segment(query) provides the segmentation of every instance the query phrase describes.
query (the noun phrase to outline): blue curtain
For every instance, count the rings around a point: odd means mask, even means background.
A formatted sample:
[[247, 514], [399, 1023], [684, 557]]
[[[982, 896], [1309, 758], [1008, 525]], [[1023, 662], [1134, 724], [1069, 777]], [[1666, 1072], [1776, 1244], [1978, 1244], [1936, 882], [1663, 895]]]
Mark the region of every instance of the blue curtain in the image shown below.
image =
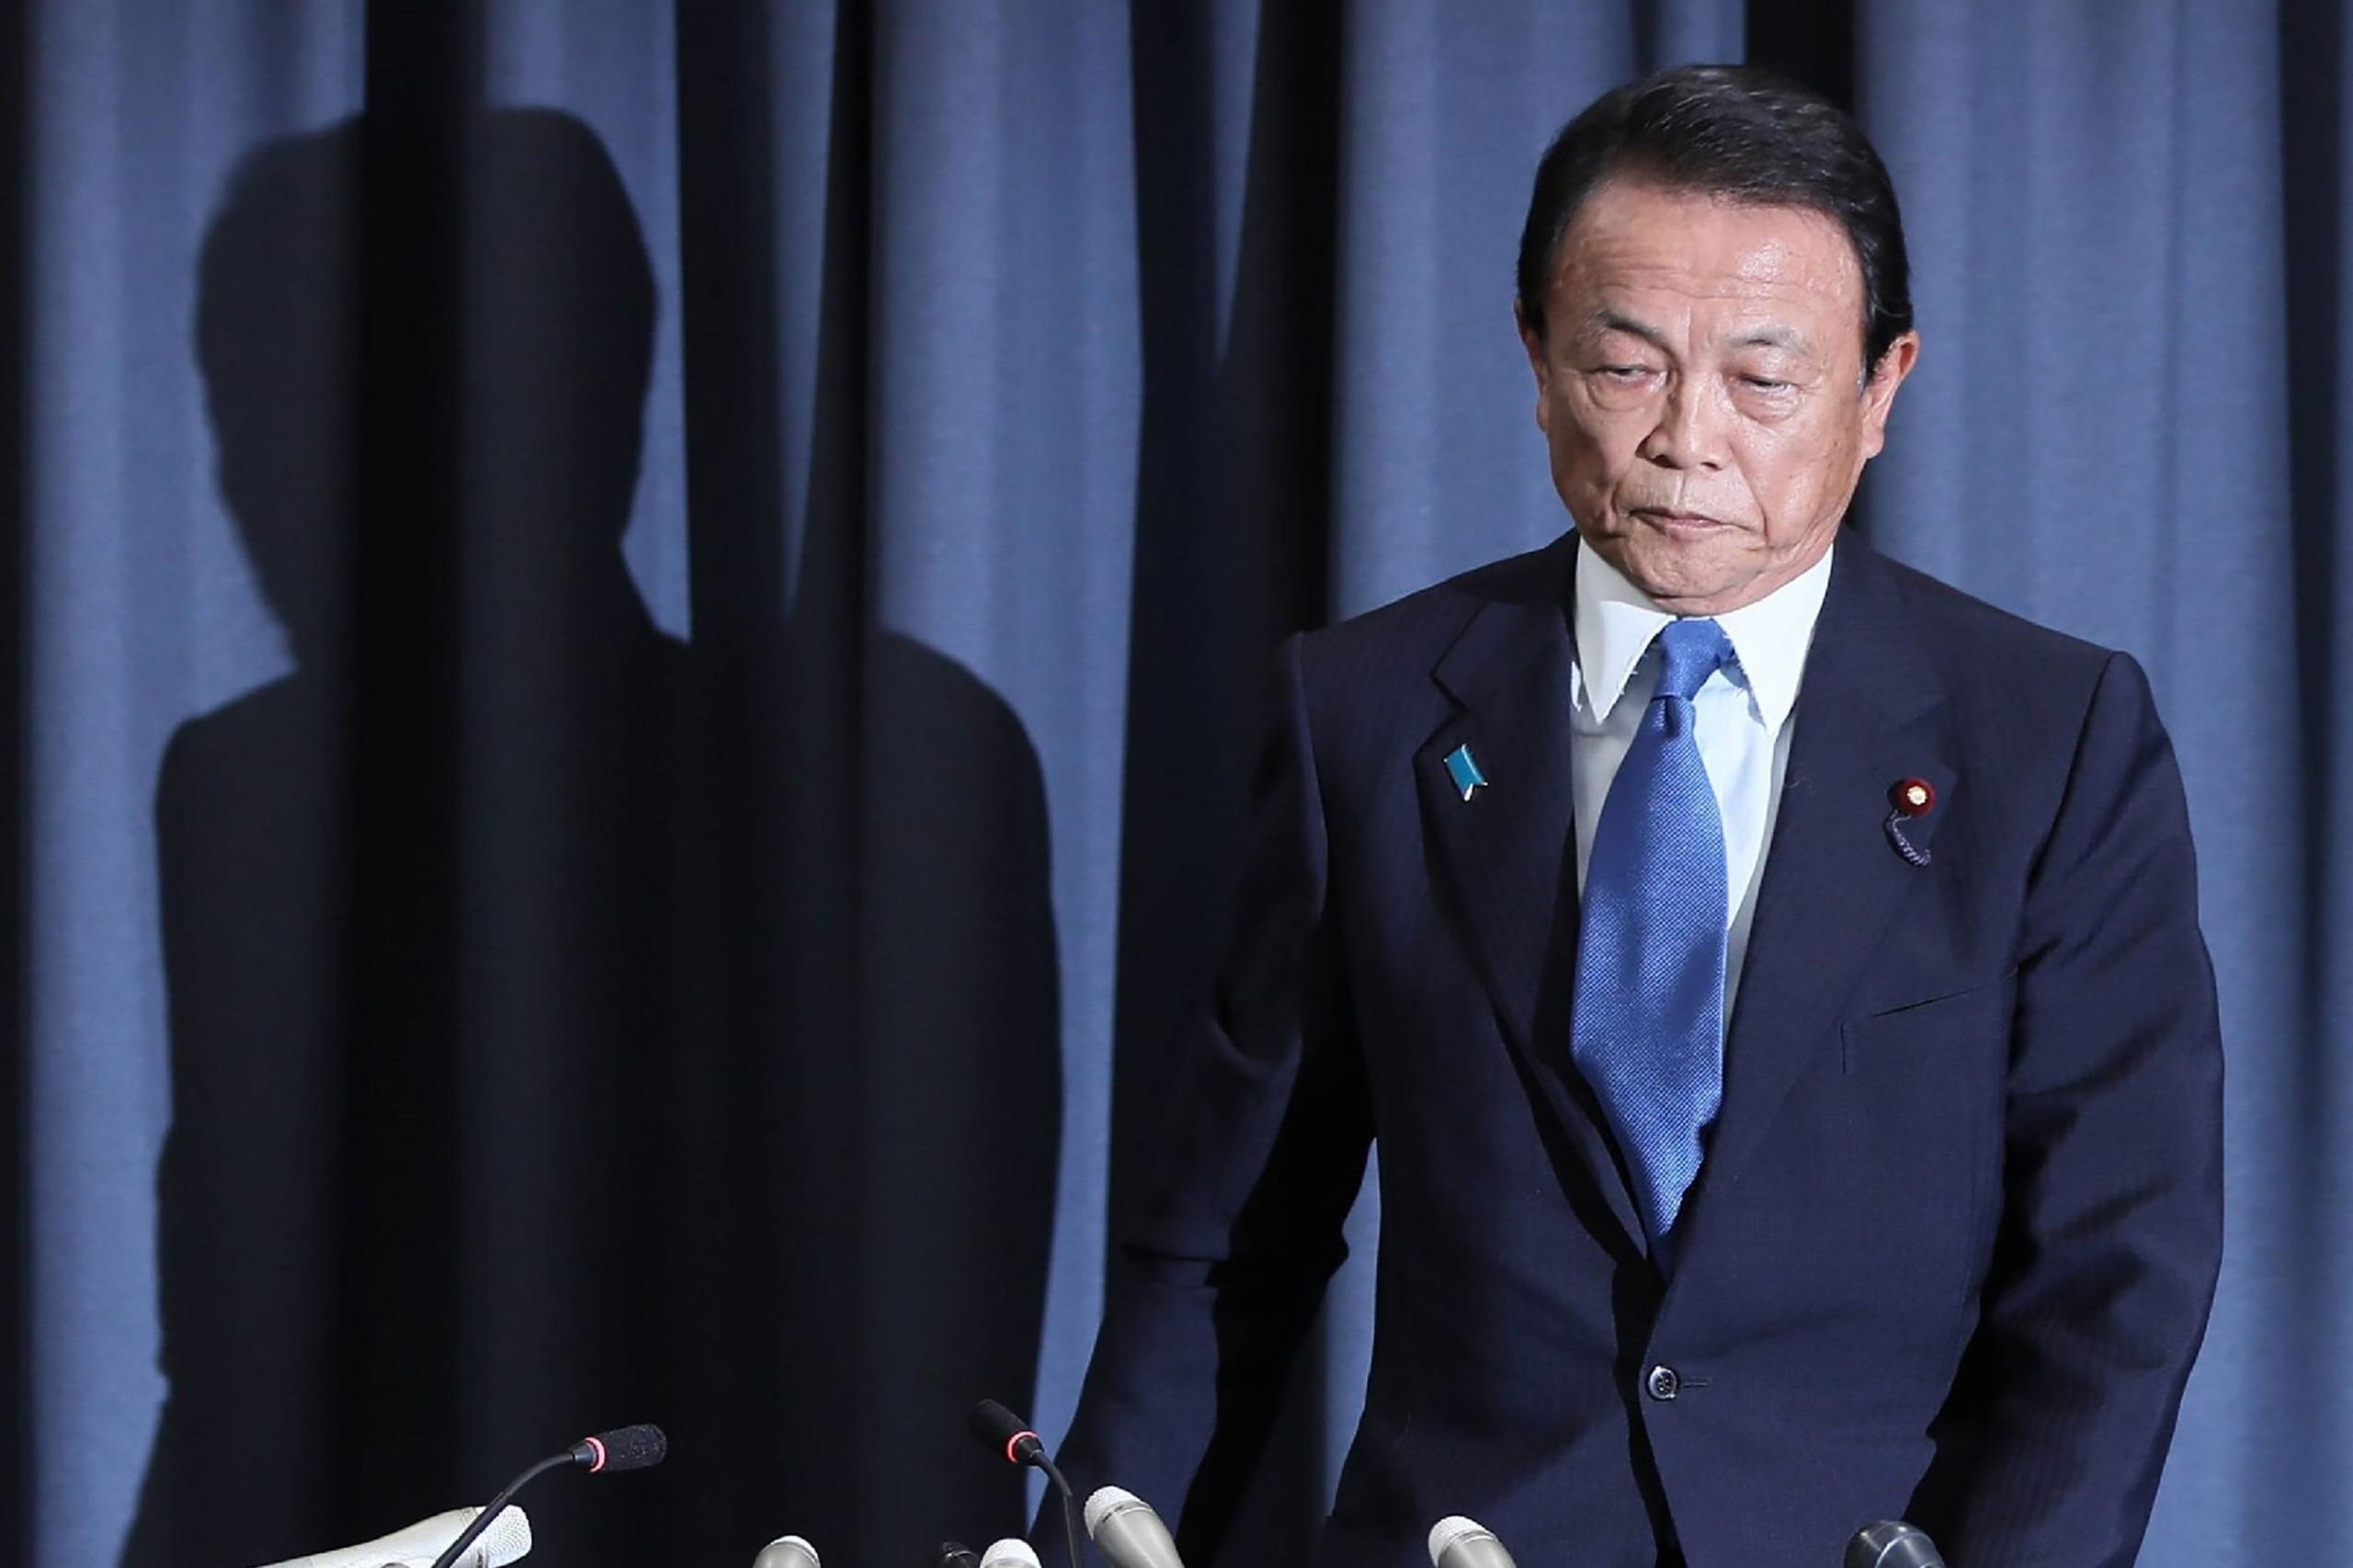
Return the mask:
[[[2229, 1257], [2145, 1558], [2226, 1565], [2343, 1536], [2353, 1441], [2336, 1369], [2353, 1347], [2353, 549], [2347, 28], [2336, 5], [1683, 1], [1146, 5], [30, 0], [0, 22], [0, 579], [11, 587], [0, 651], [0, 973], [6, 1257], [0, 1268], [0, 1562], [236, 1564], [329, 1548], [485, 1494], [528, 1460], [597, 1426], [657, 1419], [677, 1444], [663, 1471], [533, 1493], [542, 1551], [569, 1562], [739, 1561], [787, 1529], [854, 1564], [1016, 1528], [1023, 1495], [960, 1431], [963, 1407], [992, 1393], [1062, 1429], [1091, 1347], [1104, 1239], [1226, 898], [1255, 680], [1271, 642], [1560, 530], [1509, 307], [1511, 256], [1534, 158], [1563, 119], [1611, 84], [1682, 59], [1765, 59], [1851, 103], [1887, 156], [1906, 210], [1925, 351], [1858, 510], [1881, 547], [2025, 615], [2134, 652], [2153, 674], [2188, 777], [2229, 1046]], [[1252, 1525], [1270, 1562], [1319, 1515], [1368, 1345], [1369, 1202]]]

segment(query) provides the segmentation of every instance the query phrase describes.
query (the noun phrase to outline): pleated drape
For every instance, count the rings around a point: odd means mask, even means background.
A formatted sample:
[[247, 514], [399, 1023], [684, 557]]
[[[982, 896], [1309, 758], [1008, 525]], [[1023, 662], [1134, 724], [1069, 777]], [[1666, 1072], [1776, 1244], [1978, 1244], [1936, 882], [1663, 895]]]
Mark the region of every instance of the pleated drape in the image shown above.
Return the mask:
[[[1608, 85], [1677, 60], [1763, 58], [1848, 99], [1888, 158], [1906, 212], [1924, 353], [1858, 512], [1881, 547], [2022, 613], [2132, 651], [2151, 671], [2188, 778], [2230, 1048], [2230, 1256], [2146, 1560], [2245, 1563], [2346, 1523], [2353, 1084], [2353, 640], [2347, 100], [2353, 50], [2337, 7], [1685, 1], [1098, 5], [31, 0], [0, 24], [0, 562], [12, 596], [0, 661], [11, 838], [0, 859], [8, 1248], [0, 1277], [0, 1554], [23, 1564], [250, 1562], [340, 1545], [486, 1493], [528, 1460], [599, 1426], [663, 1421], [677, 1449], [663, 1471], [535, 1493], [543, 1551], [569, 1562], [739, 1561], [789, 1529], [856, 1563], [1013, 1530], [1028, 1505], [960, 1428], [984, 1393], [1066, 1423], [1092, 1340], [1106, 1233], [1217, 940], [1262, 662], [1274, 642], [1560, 530], [1509, 307], [1512, 256], [1533, 161], [1560, 122]], [[1262, 1560], [1281, 1561], [1322, 1511], [1365, 1362], [1378, 1210], [1369, 1198], [1256, 1507]]]

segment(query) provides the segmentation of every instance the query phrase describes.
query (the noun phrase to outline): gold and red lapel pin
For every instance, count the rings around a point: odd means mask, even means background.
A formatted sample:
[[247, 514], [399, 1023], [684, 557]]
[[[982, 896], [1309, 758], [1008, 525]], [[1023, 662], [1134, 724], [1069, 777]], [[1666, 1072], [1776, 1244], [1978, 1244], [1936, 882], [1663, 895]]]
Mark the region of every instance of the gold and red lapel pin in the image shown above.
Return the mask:
[[1931, 856], [1927, 849], [1915, 845], [1905, 832], [1906, 823], [1926, 816], [1935, 808], [1937, 797], [1933, 785], [1919, 778], [1905, 778], [1895, 782], [1889, 790], [1891, 812], [1882, 826], [1897, 853], [1914, 867], [1927, 867]]

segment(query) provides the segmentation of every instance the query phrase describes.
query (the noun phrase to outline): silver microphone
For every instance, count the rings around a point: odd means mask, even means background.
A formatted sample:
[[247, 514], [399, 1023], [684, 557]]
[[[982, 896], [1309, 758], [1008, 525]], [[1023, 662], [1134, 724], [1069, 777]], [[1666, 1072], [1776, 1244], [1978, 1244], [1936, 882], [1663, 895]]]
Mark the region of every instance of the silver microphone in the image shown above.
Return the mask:
[[1429, 1532], [1428, 1550], [1433, 1568], [1517, 1568], [1513, 1557], [1493, 1532], [1464, 1516], [1450, 1516], [1439, 1521]]
[[[426, 1568], [467, 1529], [483, 1509], [473, 1506], [443, 1513], [370, 1541], [332, 1551], [281, 1561], [265, 1568]], [[458, 1568], [504, 1568], [529, 1554], [532, 1542], [528, 1518], [521, 1508], [510, 1506], [490, 1525], [461, 1558]]]
[[1093, 1493], [1085, 1504], [1084, 1515], [1089, 1537], [1116, 1568], [1184, 1568], [1166, 1526], [1152, 1507], [1132, 1494], [1117, 1486], [1103, 1486]]
[[1017, 1538], [1006, 1538], [995, 1542], [986, 1549], [981, 1559], [981, 1568], [1042, 1568], [1036, 1551], [1024, 1540]]
[[818, 1552], [810, 1542], [798, 1535], [787, 1535], [778, 1539], [763, 1548], [755, 1560], [754, 1568], [822, 1568]]
[[1850, 1540], [1843, 1558], [1847, 1568], [1944, 1568], [1943, 1560], [1928, 1536], [1915, 1527], [1902, 1520], [1877, 1521], [1862, 1528]]

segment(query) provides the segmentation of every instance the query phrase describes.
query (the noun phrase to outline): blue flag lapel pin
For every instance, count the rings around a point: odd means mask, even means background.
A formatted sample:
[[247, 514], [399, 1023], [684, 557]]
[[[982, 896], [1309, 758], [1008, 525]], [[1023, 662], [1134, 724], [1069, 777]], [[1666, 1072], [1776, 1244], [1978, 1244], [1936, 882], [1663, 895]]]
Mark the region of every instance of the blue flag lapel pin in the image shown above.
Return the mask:
[[1470, 801], [1476, 790], [1489, 784], [1466, 744], [1459, 746], [1446, 756], [1444, 762], [1450, 777], [1466, 802]]

